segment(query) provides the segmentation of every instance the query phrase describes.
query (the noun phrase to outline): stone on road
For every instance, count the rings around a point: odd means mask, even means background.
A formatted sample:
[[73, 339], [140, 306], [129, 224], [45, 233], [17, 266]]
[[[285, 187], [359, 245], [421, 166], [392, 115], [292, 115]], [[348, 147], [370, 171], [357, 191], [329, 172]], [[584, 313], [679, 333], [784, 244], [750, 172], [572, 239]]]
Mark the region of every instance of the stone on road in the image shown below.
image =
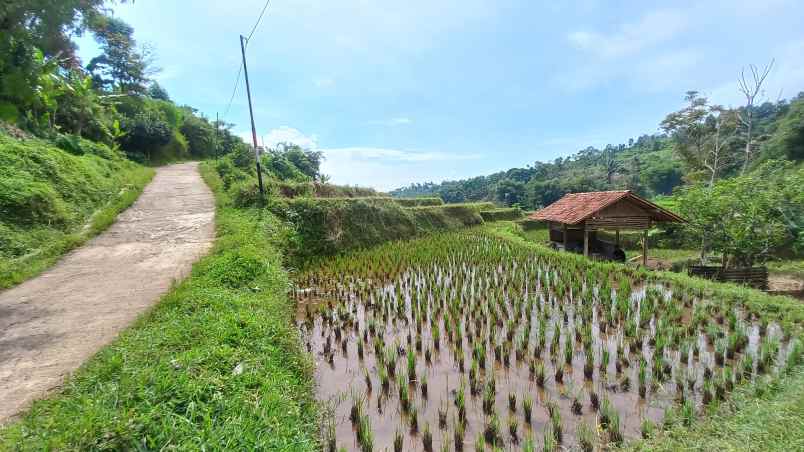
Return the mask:
[[150, 307], [177, 281], [187, 275], [193, 263], [210, 249], [214, 236], [214, 197], [199, 175], [197, 163], [182, 163], [159, 168], [153, 180], [132, 207], [120, 214], [115, 224], [83, 246], [69, 253], [48, 271], [0, 294], [0, 425], [25, 410], [33, 401], [60, 387], [65, 377], [75, 370]]

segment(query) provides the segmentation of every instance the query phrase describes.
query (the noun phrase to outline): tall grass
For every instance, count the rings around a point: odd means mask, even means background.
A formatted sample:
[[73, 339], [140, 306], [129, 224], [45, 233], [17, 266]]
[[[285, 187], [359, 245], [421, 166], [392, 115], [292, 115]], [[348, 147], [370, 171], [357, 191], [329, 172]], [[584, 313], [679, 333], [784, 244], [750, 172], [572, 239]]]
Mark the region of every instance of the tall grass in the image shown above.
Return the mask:
[[132, 204], [153, 176], [154, 171], [129, 161], [105, 146], [84, 141], [78, 141], [76, 152], [84, 148], [87, 152], [77, 155], [58, 148], [48, 142], [33, 139], [21, 141], [0, 134], [0, 289], [13, 286], [39, 273], [50, 266], [64, 254], [105, 229], [113, 222], [118, 214]]

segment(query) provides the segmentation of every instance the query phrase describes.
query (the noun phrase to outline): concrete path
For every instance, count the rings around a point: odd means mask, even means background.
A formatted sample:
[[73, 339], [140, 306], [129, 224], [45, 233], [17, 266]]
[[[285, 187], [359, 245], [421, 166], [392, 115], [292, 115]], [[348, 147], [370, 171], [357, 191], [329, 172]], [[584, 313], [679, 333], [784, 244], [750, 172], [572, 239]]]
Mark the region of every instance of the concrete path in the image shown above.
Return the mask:
[[199, 175], [197, 163], [184, 163], [159, 168], [154, 178], [134, 205], [120, 215], [116, 223], [102, 234], [67, 255], [48, 271], [0, 294], [0, 425], [19, 413], [34, 401], [60, 386], [64, 378], [115, 337], [168, 290], [173, 282], [187, 275], [192, 263], [208, 251], [214, 238], [214, 197]]

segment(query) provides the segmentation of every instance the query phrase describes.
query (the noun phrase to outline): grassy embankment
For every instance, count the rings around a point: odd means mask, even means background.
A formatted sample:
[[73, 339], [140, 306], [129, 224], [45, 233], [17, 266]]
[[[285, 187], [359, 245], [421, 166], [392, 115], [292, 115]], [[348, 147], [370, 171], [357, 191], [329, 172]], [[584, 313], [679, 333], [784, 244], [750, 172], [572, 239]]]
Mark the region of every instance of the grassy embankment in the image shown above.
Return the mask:
[[51, 143], [36, 139], [18, 140], [0, 132], [0, 288], [6, 288], [22, 282], [49, 267], [65, 253], [107, 228], [120, 212], [132, 204], [153, 176], [154, 171], [125, 159], [122, 155], [102, 145], [84, 141], [77, 142], [71, 153], [56, 147]]
[[232, 208], [215, 172], [206, 164], [201, 166], [206, 181], [213, 188], [218, 201], [216, 217], [217, 237], [213, 251], [194, 266], [191, 276], [164, 296], [161, 302], [71, 376], [60, 394], [34, 404], [23, 418], [0, 431], [0, 450], [313, 450], [317, 448], [317, 417], [312, 396], [312, 365], [302, 351], [293, 322], [293, 303], [287, 298], [288, 276], [282, 265], [282, 255], [277, 241], [286, 227], [267, 211]]
[[[653, 437], [626, 445], [624, 449], [635, 450], [776, 450], [780, 451], [804, 449], [804, 367], [800, 364], [771, 380], [764, 379], [737, 389], [726, 401], [709, 407], [699, 421], [687, 426], [680, 422], [670, 422]], [[788, 297], [768, 295], [760, 291], [733, 284], [716, 283], [670, 272], [647, 272], [645, 277], [698, 291], [708, 298], [732, 305], [738, 304], [748, 311], [766, 319], [778, 321], [793, 337], [800, 337], [804, 318], [804, 304]], [[555, 253], [534, 241], [534, 235], [539, 233], [531, 231], [522, 231], [512, 222], [484, 226], [491, 234], [522, 245], [533, 247], [544, 253]], [[565, 259], [583, 259], [578, 256], [562, 253]], [[623, 266], [610, 263], [595, 263], [590, 265]]]

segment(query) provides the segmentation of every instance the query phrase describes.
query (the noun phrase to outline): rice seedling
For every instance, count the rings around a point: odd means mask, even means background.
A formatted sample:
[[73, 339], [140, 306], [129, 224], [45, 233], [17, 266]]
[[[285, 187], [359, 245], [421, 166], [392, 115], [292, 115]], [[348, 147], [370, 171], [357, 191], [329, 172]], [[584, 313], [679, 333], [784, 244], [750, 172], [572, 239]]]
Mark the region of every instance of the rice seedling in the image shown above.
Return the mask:
[[536, 452], [536, 447], [534, 439], [529, 434], [524, 440], [522, 444], [522, 452]]
[[656, 429], [655, 424], [649, 419], [646, 418], [642, 421], [640, 430], [642, 438], [645, 439], [652, 437]]
[[418, 416], [418, 411], [415, 406], [411, 406], [409, 410], [408, 417], [410, 428], [411, 433], [417, 433], [419, 429]]
[[597, 442], [597, 434], [596, 430], [587, 423], [583, 422], [578, 425], [577, 431], [577, 437], [578, 443], [584, 452], [590, 452], [594, 451], [595, 446]]
[[[647, 435], [664, 410], [683, 412], [695, 400], [725, 399], [741, 380], [770, 373], [774, 376], [800, 360], [801, 346], [797, 341], [787, 344], [777, 325], [765, 320], [765, 331], [756, 347], [753, 324], [763, 324], [762, 314], [742, 312], [741, 301], [722, 302], [702, 292], [646, 282], [642, 273], [617, 272], [519, 248], [479, 231], [428, 237], [408, 243], [391, 243], [374, 249], [337, 256], [298, 273], [299, 287], [313, 287], [309, 292], [296, 291], [294, 295], [305, 307], [300, 329], [312, 352], [333, 365], [317, 367], [322, 381], [332, 381], [342, 394], [352, 387], [366, 389], [364, 403], [353, 397], [337, 414], [351, 418], [356, 432], [367, 415], [386, 438], [373, 439], [379, 449], [395, 447], [393, 417], [379, 414], [397, 409], [407, 422], [423, 423], [422, 445], [429, 431], [432, 442], [462, 450], [465, 431], [484, 434], [482, 447], [500, 447], [501, 434], [528, 447], [526, 435], [535, 418], [530, 381], [548, 405], [550, 440], [545, 447], [554, 447], [557, 433], [573, 432], [570, 438], [563, 438], [568, 447], [589, 448], [589, 427], [582, 425], [585, 400], [571, 388], [578, 380], [589, 380], [589, 410], [598, 412], [608, 440], [615, 443], [624, 431]], [[629, 391], [633, 384], [652, 411], [652, 419], [622, 417], [614, 408], [632, 404], [637, 393]], [[492, 428], [500, 441], [486, 442], [485, 434], [498, 414], [508, 412], [506, 426]], [[361, 370], [359, 381], [341, 379], [343, 365]], [[454, 423], [448, 426], [448, 407], [455, 404]], [[443, 435], [431, 434], [436, 422]], [[525, 428], [517, 424], [520, 407]], [[376, 398], [377, 410], [365, 409]], [[466, 401], [466, 379], [472, 402]], [[562, 408], [551, 401], [562, 398]]]
[[485, 452], [485, 446], [486, 440], [483, 432], [479, 432], [476, 439], [475, 440], [475, 451], [478, 452]]
[[559, 444], [557, 440], [551, 423], [546, 424], [543, 436], [543, 452], [552, 452], [557, 450]]
[[559, 409], [552, 409], [550, 415], [550, 423], [555, 441], [559, 444], [561, 444], [563, 439], [563, 429], [561, 417]]
[[422, 437], [423, 447], [426, 452], [433, 452], [433, 439], [431, 431], [428, 423], [425, 424]]
[[465, 426], [462, 421], [454, 420], [453, 425], [453, 436], [454, 446], [456, 451], [462, 451], [465, 433]]
[[511, 438], [511, 441], [515, 444], [519, 442], [518, 431], [518, 422], [515, 416], [511, 415], [508, 419], [508, 428], [509, 434]]
[[523, 398], [522, 407], [523, 405], [523, 413], [526, 423], [530, 425], [532, 417], [533, 399], [528, 395]]
[[394, 448], [394, 452], [400, 452], [403, 450], [404, 442], [404, 438], [402, 433], [398, 430], [397, 429], [394, 435], [394, 443], [393, 441]]
[[483, 432], [483, 436], [485, 439], [485, 441], [493, 446], [501, 442], [501, 427], [499, 418], [495, 413], [490, 416], [486, 422]]

